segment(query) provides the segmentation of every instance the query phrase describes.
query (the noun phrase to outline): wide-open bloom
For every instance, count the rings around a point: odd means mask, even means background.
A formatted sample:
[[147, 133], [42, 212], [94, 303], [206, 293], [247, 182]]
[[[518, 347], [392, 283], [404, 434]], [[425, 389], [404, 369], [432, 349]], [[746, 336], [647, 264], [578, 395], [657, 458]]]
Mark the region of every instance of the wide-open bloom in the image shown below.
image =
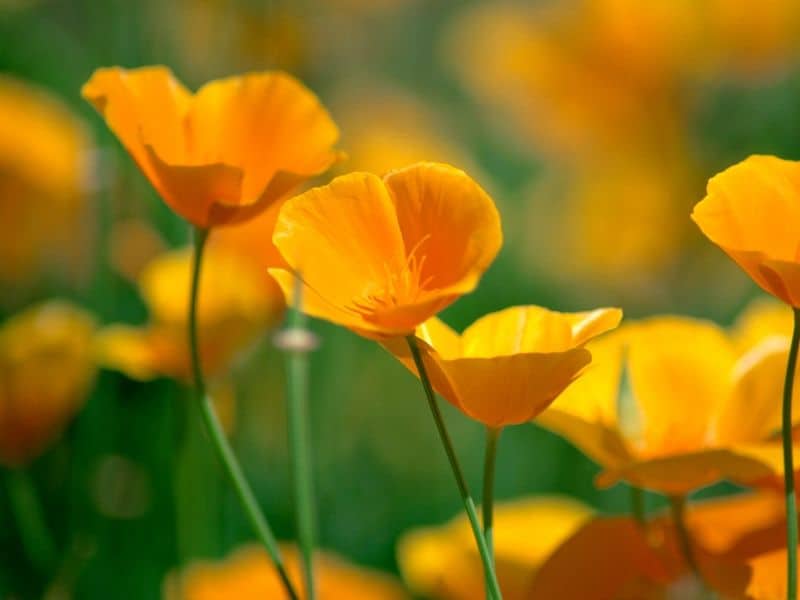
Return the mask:
[[96, 108], [167, 204], [182, 217], [201, 228], [241, 221], [250, 218], [309, 178], [325, 171], [340, 156], [331, 148], [338, 138], [338, 129], [317, 98], [297, 80], [282, 72], [255, 73], [208, 82], [193, 95], [164, 67], [153, 66], [130, 70], [115, 67], [96, 70], [81, 92]]
[[[191, 375], [190, 360], [186, 332], [187, 308], [189, 300], [192, 253], [189, 248], [168, 252], [151, 261], [139, 276], [140, 293], [149, 309], [150, 321], [145, 326], [110, 325], [97, 335], [96, 348], [100, 362], [133, 378], [145, 380], [163, 375], [187, 381]], [[205, 371], [213, 376], [223, 372], [238, 352], [253, 342], [264, 329], [280, 320], [284, 307], [282, 293], [256, 264], [242, 260], [240, 255], [222, 246], [210, 244], [204, 258], [205, 275], [201, 280], [198, 304], [198, 323], [201, 361]]]
[[[630, 517], [599, 516], [584, 522], [539, 568], [524, 598], [531, 600], [547, 599], [559, 597], [585, 600], [687, 598], [704, 597], [698, 583], [693, 577], [682, 552], [672, 519], [661, 512], [641, 524]], [[727, 600], [773, 600], [787, 596], [773, 592], [785, 584], [785, 562], [778, 567], [773, 557], [785, 543], [784, 504], [780, 493], [762, 491], [690, 504], [686, 514], [686, 525], [700, 571], [706, 584]]]
[[[22, 81], [3, 75], [0, 79], [0, 220], [3, 230], [0, 240], [0, 282], [18, 285], [33, 279], [44, 265], [80, 257], [86, 237], [80, 223], [90, 182], [91, 141], [86, 126], [61, 100], [45, 91]], [[14, 289], [4, 285], [5, 301]]]
[[[285, 591], [275, 570], [263, 549], [254, 547], [243, 547], [222, 562], [198, 562], [182, 572], [170, 575], [164, 584], [164, 597], [168, 600], [220, 600], [224, 599], [253, 600], [285, 597]], [[373, 570], [355, 566], [334, 555], [320, 552], [316, 555], [317, 597], [321, 600], [339, 600], [345, 598], [355, 600], [405, 600], [409, 598], [399, 583], [390, 576]], [[289, 576], [300, 591], [300, 557], [294, 547], [282, 547], [281, 552], [285, 559]]]
[[[601, 309], [578, 313], [559, 313], [536, 306], [518, 306], [489, 314], [477, 320], [460, 335], [435, 317], [417, 328], [416, 334], [428, 374], [435, 390], [468, 416], [494, 428], [531, 421], [576, 379], [593, 358], [584, 345], [592, 338], [616, 327], [622, 318], [620, 309]], [[400, 340], [389, 340], [385, 345], [408, 369], [418, 374], [407, 345]]]
[[95, 368], [91, 348], [91, 340], [95, 325], [91, 315], [64, 301], [50, 301], [26, 310], [12, 317], [0, 329], [0, 464], [11, 467], [19, 466], [35, 458], [59, 435], [86, 400], [94, 378]]
[[800, 162], [784, 160], [771, 156], [754, 155], [718, 174], [709, 181], [706, 197], [694, 207], [692, 218], [708, 238], [720, 247], [764, 290], [794, 307], [800, 307], [800, 190]]
[[418, 163], [389, 173], [382, 178], [370, 173], [357, 172], [336, 178], [328, 185], [311, 190], [286, 202], [279, 215], [273, 241], [292, 270], [274, 269], [269, 270], [289, 297], [295, 281], [292, 272], [300, 275], [304, 283], [304, 312], [342, 325], [370, 338], [385, 338], [412, 334], [418, 326], [474, 287], [499, 250], [502, 240], [499, 215], [490, 197], [464, 172], [447, 165], [435, 163]]
[[[504, 598], [511, 600], [525, 600], [536, 570], [561, 543], [568, 538], [594, 514], [589, 508], [573, 500], [559, 497], [534, 497], [499, 503], [495, 509], [494, 549], [497, 572]], [[439, 600], [477, 600], [485, 598], [479, 558], [467, 519], [462, 515], [441, 526], [414, 530], [405, 534], [398, 543], [398, 562], [405, 581], [415, 593]]]
[[725, 478], [746, 483], [782, 473], [781, 447], [775, 435], [780, 426], [780, 396], [788, 339], [771, 335], [744, 351], [739, 350], [735, 338], [713, 323], [681, 317], [658, 317], [627, 325], [587, 346], [594, 358], [586, 373], [540, 416], [537, 422], [567, 438], [606, 469], [597, 482], [607, 486], [623, 478], [635, 485], [672, 494], [682, 494]]

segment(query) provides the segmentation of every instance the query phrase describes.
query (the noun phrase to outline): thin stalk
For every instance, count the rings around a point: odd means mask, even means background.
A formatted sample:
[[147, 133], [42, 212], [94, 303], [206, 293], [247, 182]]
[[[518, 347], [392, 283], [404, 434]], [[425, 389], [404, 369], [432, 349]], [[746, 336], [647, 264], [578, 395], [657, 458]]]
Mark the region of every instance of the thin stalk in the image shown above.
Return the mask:
[[792, 409], [793, 387], [798, 355], [798, 347], [800, 343], [800, 309], [793, 308], [794, 323], [793, 332], [787, 364], [782, 407], [782, 434], [784, 469], [784, 482], [786, 513], [787, 541], [787, 600], [797, 600], [798, 567], [797, 549], [798, 545], [798, 525], [793, 457], [792, 420]]
[[287, 333], [297, 335], [301, 343], [283, 344], [287, 351], [287, 408], [288, 434], [291, 451], [290, 457], [297, 510], [298, 538], [302, 556], [305, 591], [307, 600], [316, 600], [316, 590], [314, 574], [313, 557], [315, 530], [315, 518], [308, 403], [309, 390], [308, 353], [312, 348], [311, 344], [302, 344], [305, 328], [305, 317], [301, 311], [302, 301], [301, 296], [302, 290], [298, 276], [295, 288], [294, 301], [289, 313]]
[[684, 496], [671, 496], [669, 498], [673, 521], [677, 533], [680, 549], [689, 568], [701, 584], [705, 587], [705, 581], [699, 567], [693, 547], [692, 541], [686, 523], [686, 500]]
[[638, 525], [644, 527], [646, 524], [646, 512], [644, 491], [640, 488], [635, 486], [630, 486], [631, 513]]
[[493, 600], [502, 600], [502, 596], [487, 545], [478, 520], [477, 512], [449, 435], [445, 425], [415, 338], [411, 334], [406, 339], [416, 366], [428, 403], [442, 443], [446, 453], [462, 499], [482, 561], [487, 592]]
[[497, 447], [502, 428], [498, 428], [486, 427], [486, 440], [484, 462], [482, 508], [483, 530], [486, 543], [492, 565], [495, 565], [493, 541], [493, 515], [495, 474]]
[[23, 468], [12, 470], [7, 473], [7, 487], [9, 500], [25, 553], [30, 562], [41, 572], [49, 572], [55, 563], [56, 553], [56, 547], [51, 533], [45, 521], [44, 514], [37, 492], [28, 472]]
[[188, 329], [191, 363], [197, 400], [200, 404], [203, 421], [216, 452], [231, 482], [250, 523], [274, 564], [285, 589], [291, 600], [298, 600], [298, 596], [288, 576], [275, 538], [262, 512], [227, 439], [210, 397], [206, 393], [206, 387], [202, 369], [198, 339], [197, 324], [197, 308], [203, 251], [210, 231], [206, 229], [194, 228], [194, 254], [191, 283]]

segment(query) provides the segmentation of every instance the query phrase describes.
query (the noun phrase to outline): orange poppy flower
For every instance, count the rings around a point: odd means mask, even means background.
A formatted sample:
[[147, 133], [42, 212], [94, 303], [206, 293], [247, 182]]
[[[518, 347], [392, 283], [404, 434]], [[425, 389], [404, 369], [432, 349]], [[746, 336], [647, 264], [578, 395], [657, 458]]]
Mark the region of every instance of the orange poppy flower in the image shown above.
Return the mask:
[[720, 247], [763, 289], [793, 307], [800, 307], [800, 232], [800, 162], [784, 160], [775, 157], [755, 155], [727, 169], [709, 180], [706, 197], [694, 207], [692, 218], [708, 238]]
[[[423, 322], [475, 287], [501, 246], [502, 236], [499, 215], [491, 198], [465, 173], [448, 165], [435, 163], [419, 163], [387, 173], [383, 178], [369, 173], [356, 172], [336, 178], [328, 185], [311, 190], [286, 202], [279, 215], [273, 241], [293, 272], [300, 274], [305, 285], [303, 310], [310, 314], [345, 326], [364, 336], [376, 339], [409, 335]], [[287, 296], [291, 296], [294, 278], [290, 270], [269, 269]]]
[[[232, 598], [239, 600], [250, 600], [285, 597], [285, 591], [275, 570], [266, 554], [261, 548], [246, 547], [239, 550], [225, 560], [217, 563], [203, 562], [194, 564], [183, 572], [170, 575], [164, 585], [164, 597], [168, 600], [218, 600]], [[315, 563], [317, 579], [317, 597], [321, 600], [406, 600], [410, 597], [392, 577], [375, 571], [355, 566], [333, 555], [326, 553], [318, 553]], [[285, 559], [289, 576], [298, 588], [301, 577], [299, 553], [293, 547], [281, 547], [281, 554]]]
[[[582, 600], [688, 598], [705, 597], [697, 581], [692, 577], [670, 517], [660, 513], [642, 524], [629, 517], [598, 517], [587, 522], [559, 547], [538, 570], [525, 598], [532, 600], [555, 598], [578, 598]], [[768, 562], [768, 556], [783, 544], [784, 510], [781, 494], [765, 492], [716, 499], [689, 505], [686, 515], [686, 524], [699, 568], [707, 585], [727, 600], [772, 600], [786, 596], [752, 593], [760, 589], [777, 589], [778, 582], [772, 571], [780, 571], [774, 563], [755, 570], [752, 565], [757, 561]]]
[[284, 72], [269, 72], [245, 75], [208, 82], [193, 95], [164, 67], [153, 66], [130, 70], [114, 67], [97, 70], [83, 88], [81, 93], [100, 113], [167, 204], [178, 214], [198, 227], [203, 228], [246, 220], [289, 192], [305, 179], [324, 172], [340, 155], [331, 148], [338, 138], [338, 129], [317, 98], [299, 82]]
[[21, 312], [7, 321], [0, 329], [0, 464], [11, 467], [20, 466], [35, 458], [58, 436], [72, 417], [78, 412], [90, 391], [95, 372], [91, 349], [91, 338], [95, 327], [93, 319], [81, 309], [61, 301], [50, 301]]
[[[589, 508], [573, 500], [557, 497], [533, 497], [499, 503], [495, 508], [494, 556], [500, 584], [505, 600], [525, 600], [536, 570], [556, 548], [594, 515]], [[479, 556], [466, 517], [462, 515], [441, 526], [410, 531], [399, 540], [397, 552], [399, 565], [404, 578], [412, 590], [421, 595], [440, 600], [482, 600], [485, 596]]]
[[[559, 313], [536, 306], [519, 306], [489, 314], [479, 319], [459, 335], [438, 319], [433, 318], [418, 328], [416, 335], [433, 388], [452, 404], [467, 415], [493, 428], [526, 422], [534, 418], [576, 379], [592, 359], [590, 352], [582, 346], [592, 338], [616, 327], [622, 318], [620, 309], [601, 309], [578, 313]], [[402, 340], [390, 340], [383, 345], [411, 371], [418, 374], [408, 347]]]
[[681, 317], [656, 317], [638, 323], [628, 324], [608, 336], [587, 345], [594, 358], [586, 373], [560, 396], [536, 421], [571, 441], [606, 469], [597, 480], [604, 487], [622, 479], [641, 487], [679, 495], [726, 478], [746, 484], [782, 473], [782, 449], [775, 435], [780, 425], [779, 401], [788, 340], [771, 336], [740, 354], [734, 338], [713, 323]]

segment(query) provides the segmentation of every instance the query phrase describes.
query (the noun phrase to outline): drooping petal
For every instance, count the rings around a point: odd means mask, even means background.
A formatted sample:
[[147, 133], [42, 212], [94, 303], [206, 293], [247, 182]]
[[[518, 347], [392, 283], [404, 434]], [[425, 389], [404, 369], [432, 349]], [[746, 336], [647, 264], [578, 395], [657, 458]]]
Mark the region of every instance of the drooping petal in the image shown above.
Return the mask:
[[419, 261], [420, 279], [426, 289], [448, 288], [455, 294], [472, 291], [480, 277], [498, 253], [502, 243], [502, 232], [498, 212], [492, 200], [480, 186], [463, 171], [444, 164], [432, 163], [419, 163], [387, 173], [384, 179], [396, 208], [397, 219], [403, 238], [407, 255]]

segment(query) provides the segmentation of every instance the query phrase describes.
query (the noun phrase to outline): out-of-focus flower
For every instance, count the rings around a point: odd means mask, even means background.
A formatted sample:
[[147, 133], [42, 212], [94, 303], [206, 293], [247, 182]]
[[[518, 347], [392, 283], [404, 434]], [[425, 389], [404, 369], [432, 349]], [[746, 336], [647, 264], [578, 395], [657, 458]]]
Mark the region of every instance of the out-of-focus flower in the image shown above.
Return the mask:
[[[96, 349], [99, 360], [103, 365], [120, 371], [133, 378], [145, 380], [164, 375], [187, 381], [191, 377], [187, 335], [187, 309], [189, 300], [192, 254], [189, 248], [165, 253], [153, 260], [141, 273], [139, 285], [142, 296], [149, 309], [150, 321], [146, 326], [112, 325], [101, 330], [96, 339]], [[211, 245], [206, 252], [198, 302], [198, 322], [201, 362], [206, 373], [213, 375], [223, 372], [238, 352], [254, 341], [260, 333], [280, 319], [284, 306], [280, 290], [261, 270], [224, 247]]]
[[282, 72], [251, 74], [208, 82], [194, 96], [164, 67], [152, 66], [127, 71], [118, 67], [99, 69], [83, 87], [82, 94], [100, 113], [167, 204], [178, 214], [195, 225], [203, 228], [246, 220], [287, 194], [303, 181], [328, 169], [340, 156], [332, 147], [339, 135], [337, 127], [317, 98], [297, 80]]
[[82, 244], [76, 243], [76, 231], [80, 231], [80, 218], [90, 180], [89, 176], [91, 142], [84, 124], [58, 99], [44, 91], [11, 77], [0, 75], [0, 220], [6, 232], [0, 239], [0, 282], [11, 283], [30, 280], [45, 261], [72, 255]]
[[[791, 311], [785, 305], [767, 297], [753, 301], [738, 317], [733, 328], [733, 337], [740, 352], [744, 352], [748, 349], [770, 338], [783, 338], [787, 346], [792, 333], [793, 321]], [[777, 384], [782, 386], [782, 380]]]
[[[642, 524], [629, 517], [599, 517], [587, 522], [571, 537], [562, 544], [539, 569], [525, 598], [533, 600], [560, 597], [586, 600], [625, 599], [633, 600], [698, 597], [703, 593], [691, 576], [672, 521], [665, 515], [658, 515]], [[753, 594], [753, 590], [777, 583], [765, 567], [760, 574], [751, 567], [754, 559], [781, 546], [784, 522], [783, 501], [779, 493], [763, 492], [712, 500], [690, 505], [687, 514], [687, 526], [700, 571], [706, 584], [727, 600], [772, 600], [785, 596]]]
[[[495, 509], [494, 552], [497, 572], [504, 598], [522, 600], [528, 598], [527, 593], [537, 569], [558, 546], [593, 516], [588, 507], [567, 498], [550, 497], [520, 499], [498, 504]], [[438, 600], [478, 600], [485, 597], [479, 557], [469, 525], [463, 515], [442, 526], [415, 530], [405, 534], [398, 543], [398, 560], [403, 577], [414, 592]]]
[[634, 485], [678, 495], [723, 479], [747, 483], [782, 474], [781, 448], [774, 436], [780, 425], [780, 381], [780, 363], [784, 364], [789, 343], [766, 339], [740, 356], [731, 337], [713, 323], [678, 317], [659, 317], [628, 325], [604, 338], [586, 345], [594, 358], [586, 373], [560, 396], [537, 422], [570, 440], [606, 469], [598, 478], [599, 485], [609, 485], [623, 478]]
[[[559, 313], [536, 306], [519, 306], [489, 314], [477, 320], [460, 335], [435, 317], [416, 329], [416, 336], [420, 341], [420, 348], [433, 388], [452, 404], [467, 415], [494, 429], [532, 420], [576, 379], [593, 358], [584, 345], [591, 339], [616, 327], [622, 318], [620, 309], [601, 309], [579, 313]], [[389, 340], [385, 345], [409, 370], [418, 375], [413, 359], [407, 346], [400, 340]]]
[[136, 281], [144, 268], [157, 256], [166, 250], [166, 243], [155, 229], [148, 223], [139, 219], [131, 218], [113, 224], [110, 233], [110, 261], [115, 270], [122, 276], [131, 281]]
[[706, 236], [721, 248], [763, 289], [791, 306], [800, 307], [800, 258], [798, 251], [800, 240], [800, 162], [784, 160], [775, 157], [755, 155], [727, 169], [709, 180], [706, 197], [695, 206], [692, 217]]
[[[365, 87], [354, 82], [349, 84], [354, 89], [349, 89], [333, 106], [338, 122], [342, 125], [343, 139], [348, 155], [345, 165], [349, 170], [366, 171], [382, 175], [398, 165], [407, 165], [422, 161], [431, 161], [463, 165], [468, 164], [464, 152], [451, 142], [443, 131], [443, 119], [413, 96], [393, 90]], [[369, 111], [364, 110], [365, 104], [371, 107]]]
[[91, 340], [95, 325], [91, 316], [82, 310], [66, 302], [53, 300], [25, 310], [8, 320], [0, 329], [0, 464], [11, 467], [20, 466], [37, 457], [62, 431], [82, 406], [90, 390], [94, 378], [95, 368], [91, 348]]
[[[416, 327], [466, 293], [471, 292], [500, 249], [502, 238], [499, 215], [491, 198], [464, 172], [447, 165], [435, 163], [419, 163], [387, 173], [382, 179], [373, 174], [359, 172], [339, 177], [328, 185], [313, 189], [286, 202], [280, 212], [273, 240], [293, 272], [301, 275], [304, 285], [304, 311], [347, 327], [367, 337], [378, 339], [412, 334]], [[294, 278], [289, 270], [269, 269], [289, 298], [292, 293]]]
[[[203, 562], [194, 564], [183, 572], [170, 575], [164, 585], [164, 600], [218, 600], [225, 599], [249, 600], [284, 597], [284, 589], [272, 563], [261, 548], [246, 547], [239, 550], [223, 561], [217, 563]], [[353, 565], [331, 554], [319, 552], [315, 564], [319, 600], [339, 600], [344, 598], [355, 600], [405, 600], [409, 598], [402, 586], [391, 577], [382, 573]], [[300, 589], [300, 563], [297, 551], [291, 547], [284, 547], [280, 550], [286, 562], [289, 576]]]

